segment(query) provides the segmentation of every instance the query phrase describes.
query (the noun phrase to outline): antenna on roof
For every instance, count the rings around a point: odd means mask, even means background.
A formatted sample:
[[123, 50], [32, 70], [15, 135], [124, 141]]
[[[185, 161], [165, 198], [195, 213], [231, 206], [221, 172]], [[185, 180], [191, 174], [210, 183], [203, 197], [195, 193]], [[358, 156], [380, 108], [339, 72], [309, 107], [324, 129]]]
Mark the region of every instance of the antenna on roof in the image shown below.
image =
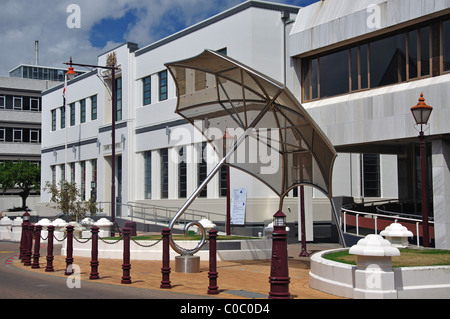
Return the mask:
[[36, 40], [35, 43], [35, 65], [38, 66], [39, 64], [39, 41]]

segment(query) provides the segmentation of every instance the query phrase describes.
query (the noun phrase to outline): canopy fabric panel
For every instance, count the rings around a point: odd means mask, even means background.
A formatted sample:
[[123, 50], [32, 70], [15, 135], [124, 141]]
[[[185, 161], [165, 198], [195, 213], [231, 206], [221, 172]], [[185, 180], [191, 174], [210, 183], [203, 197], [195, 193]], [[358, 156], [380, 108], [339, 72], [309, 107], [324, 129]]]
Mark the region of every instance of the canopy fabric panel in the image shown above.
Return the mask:
[[236, 140], [243, 134], [248, 134], [245, 142], [235, 147], [234, 156], [228, 159], [227, 165], [240, 169], [256, 177], [272, 189], [280, 198], [284, 198], [293, 187], [305, 184], [313, 185], [331, 198], [331, 181], [334, 162], [337, 155], [333, 146], [325, 135], [289, 90], [282, 84], [229, 57], [207, 49], [198, 56], [185, 60], [166, 64], [176, 82], [178, 99], [176, 112], [197, 128], [213, 146], [219, 156], [225, 156], [223, 137], [226, 131]]

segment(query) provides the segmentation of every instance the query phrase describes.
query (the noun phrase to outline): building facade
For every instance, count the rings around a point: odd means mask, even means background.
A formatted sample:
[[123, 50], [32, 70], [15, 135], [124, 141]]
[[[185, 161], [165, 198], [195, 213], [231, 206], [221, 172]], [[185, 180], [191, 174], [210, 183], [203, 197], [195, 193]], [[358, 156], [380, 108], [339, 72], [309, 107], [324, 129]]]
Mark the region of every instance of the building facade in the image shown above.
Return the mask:
[[[29, 161], [40, 165], [41, 159], [41, 146], [42, 136], [41, 125], [42, 103], [42, 91], [46, 90], [58, 84], [52, 81], [36, 80], [27, 79], [16, 77], [0, 77], [0, 162], [6, 162]], [[15, 207], [20, 207], [21, 199], [17, 195], [16, 190], [9, 190], [0, 197], [0, 210], [9, 209]], [[28, 205], [33, 208], [34, 204]]]
[[[257, 1], [249, 1], [150, 45], [139, 49], [136, 44], [127, 43], [98, 57], [98, 65], [106, 65], [108, 55], [114, 52], [120, 69], [116, 77], [117, 98], [116, 131], [115, 190], [117, 206], [117, 217], [130, 215], [132, 209], [140, 205], [175, 208], [180, 208], [215, 164], [217, 158], [205, 149], [207, 145], [188, 123], [174, 112], [177, 101], [175, 84], [164, 64], [200, 54], [205, 49], [215, 50], [228, 55], [280, 81], [284, 80], [286, 20], [294, 18], [300, 8]], [[45, 163], [42, 168], [42, 184], [66, 179], [79, 185], [86, 200], [94, 193], [99, 202], [111, 202], [112, 155], [111, 134], [112, 130], [111, 79], [102, 71], [94, 71], [80, 76], [69, 82], [66, 91], [67, 107], [64, 112], [62, 95], [63, 85], [44, 92], [44, 97], [42, 158]], [[277, 210], [279, 201], [263, 184], [239, 172], [231, 170], [231, 188], [245, 188], [247, 192], [246, 222], [255, 234], [262, 231]], [[223, 174], [214, 178], [191, 208], [210, 213], [216, 224], [224, 224], [226, 211], [226, 195]], [[175, 153], [179, 155], [181, 146], [191, 160], [177, 161], [172, 160]], [[47, 209], [46, 204], [49, 200], [49, 195], [43, 192], [41, 198], [43, 215]]]
[[[175, 85], [164, 64], [198, 55], [205, 49], [219, 51], [287, 85], [336, 147], [339, 155], [335, 164], [333, 179], [333, 196], [351, 196], [357, 201], [394, 199], [418, 201], [417, 157], [418, 139], [410, 109], [423, 92], [427, 101], [434, 109], [427, 135], [428, 141], [431, 193], [437, 246], [449, 248], [450, 238], [448, 149], [449, 109], [446, 105], [449, 95], [449, 1], [425, 0], [408, 1], [404, 0], [372, 1], [327, 0], [302, 8], [256, 1], [249, 1], [182, 31], [143, 48], [127, 43], [98, 57], [98, 65], [105, 65], [109, 54], [115, 52], [120, 69], [116, 84], [117, 89], [115, 190], [118, 216], [129, 216], [137, 206], [180, 208], [217, 161], [200, 135], [174, 112], [177, 100]], [[62, 85], [44, 92], [43, 103], [42, 183], [64, 179], [76, 182], [82, 188], [85, 199], [95, 194], [99, 202], [111, 202], [111, 134], [112, 130], [111, 81], [108, 74], [93, 70], [69, 82], [66, 92], [67, 107], [63, 108]], [[230, 170], [230, 189], [246, 189], [245, 227], [233, 227], [233, 232], [257, 233], [262, 231], [278, 208], [279, 199], [262, 183], [239, 171]], [[221, 173], [213, 179], [192, 206], [196, 211], [210, 212], [209, 217], [220, 226], [224, 225], [226, 208], [225, 174]], [[307, 187], [305, 191], [306, 229], [307, 241], [320, 237], [321, 225], [328, 229], [332, 219], [330, 204], [319, 192]], [[299, 201], [296, 189], [285, 199], [283, 208], [294, 234], [298, 233]], [[50, 197], [43, 191], [41, 198], [43, 212]], [[186, 161], [173, 160], [175, 155], [192, 160]], [[199, 86], [208, 84], [206, 80], [198, 79]]]
[[450, 1], [421, 0], [357, 1], [322, 1], [301, 9], [289, 37], [289, 53], [294, 65], [289, 85], [294, 90], [304, 106], [328, 136], [340, 154], [335, 171], [335, 195], [344, 195], [359, 198], [370, 197], [376, 199], [397, 198], [403, 203], [421, 204], [421, 186], [418, 132], [410, 108], [417, 104], [422, 92], [427, 103], [434, 108], [426, 133], [428, 159], [429, 211], [434, 220], [434, 233], [436, 246], [450, 249], [450, 189], [449, 156], [450, 110], [448, 103], [450, 88]]

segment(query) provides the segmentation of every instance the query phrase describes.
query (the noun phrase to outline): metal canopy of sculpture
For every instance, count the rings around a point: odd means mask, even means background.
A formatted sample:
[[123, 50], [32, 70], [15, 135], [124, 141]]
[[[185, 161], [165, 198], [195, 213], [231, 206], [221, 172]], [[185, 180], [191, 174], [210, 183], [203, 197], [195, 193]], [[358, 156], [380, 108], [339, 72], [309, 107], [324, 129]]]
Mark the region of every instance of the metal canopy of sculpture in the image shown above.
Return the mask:
[[[198, 56], [181, 61], [166, 64], [176, 82], [178, 101], [176, 112], [200, 130], [216, 151], [220, 158], [226, 158], [225, 164], [247, 172], [267, 185], [280, 197], [280, 207], [284, 198], [291, 189], [300, 185], [310, 185], [319, 189], [331, 199], [332, 193], [332, 172], [337, 152], [326, 136], [293, 95], [284, 85], [227, 56], [207, 49]], [[223, 136], [227, 130], [236, 140], [231, 150], [223, 151]]]

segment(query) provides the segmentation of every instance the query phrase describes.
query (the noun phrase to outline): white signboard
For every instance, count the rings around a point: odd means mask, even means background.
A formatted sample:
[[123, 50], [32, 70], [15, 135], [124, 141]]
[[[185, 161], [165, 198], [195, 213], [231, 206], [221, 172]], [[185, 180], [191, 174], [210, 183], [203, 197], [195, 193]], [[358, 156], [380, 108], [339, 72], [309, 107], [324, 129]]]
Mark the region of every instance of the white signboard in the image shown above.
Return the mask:
[[231, 219], [230, 224], [235, 225], [245, 225], [245, 217], [246, 207], [247, 195], [247, 191], [244, 187], [240, 189], [233, 189], [232, 193], [231, 214]]

